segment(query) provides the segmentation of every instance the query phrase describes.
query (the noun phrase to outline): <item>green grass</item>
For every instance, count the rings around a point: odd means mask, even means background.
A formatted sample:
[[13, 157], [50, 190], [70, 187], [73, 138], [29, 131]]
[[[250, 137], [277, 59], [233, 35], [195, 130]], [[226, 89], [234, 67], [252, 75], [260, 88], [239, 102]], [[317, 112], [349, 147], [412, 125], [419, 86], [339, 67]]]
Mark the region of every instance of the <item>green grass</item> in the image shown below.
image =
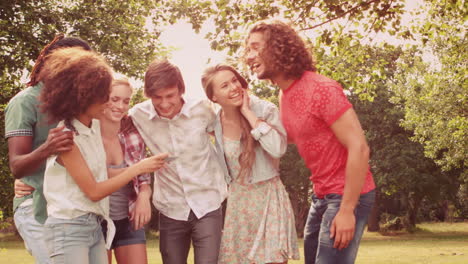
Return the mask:
[[[384, 236], [374, 233], [365, 233], [361, 244], [356, 263], [363, 264], [438, 264], [468, 264], [468, 222], [464, 223], [425, 223], [419, 225], [415, 233], [411, 234], [403, 232], [398, 232]], [[22, 242], [17, 238], [11, 235], [0, 235], [0, 263], [13, 264], [30, 264], [34, 263], [33, 259], [26, 251]], [[147, 243], [148, 251], [149, 263], [154, 264], [162, 263], [158, 248], [158, 238], [151, 235]], [[303, 259], [296, 261], [289, 261], [290, 264], [296, 264], [303, 263]], [[193, 256], [191, 251], [189, 258], [189, 263], [193, 263]], [[301, 253], [302, 255], [302, 241], [300, 241]]]

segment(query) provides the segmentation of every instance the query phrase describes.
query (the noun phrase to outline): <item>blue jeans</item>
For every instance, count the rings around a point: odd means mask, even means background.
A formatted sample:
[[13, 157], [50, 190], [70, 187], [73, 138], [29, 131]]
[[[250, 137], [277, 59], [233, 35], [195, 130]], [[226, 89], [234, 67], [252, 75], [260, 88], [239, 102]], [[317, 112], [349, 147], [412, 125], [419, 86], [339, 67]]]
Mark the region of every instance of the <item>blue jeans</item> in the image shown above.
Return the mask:
[[50, 264], [51, 262], [47, 253], [47, 249], [45, 245], [45, 241], [43, 236], [44, 232], [44, 226], [35, 220], [33, 209], [33, 205], [29, 205], [27, 206], [19, 206], [16, 210], [14, 214], [14, 219], [15, 225], [19, 233], [23, 239], [27, 250], [34, 258], [36, 264]]
[[355, 210], [356, 224], [354, 238], [345, 249], [339, 250], [333, 247], [334, 239], [330, 237], [330, 230], [331, 224], [340, 207], [342, 196], [337, 194], [329, 194], [321, 199], [314, 195], [312, 197], [313, 203], [310, 209], [304, 231], [304, 255], [306, 264], [350, 264], [354, 263], [357, 253], [359, 245], [367, 220], [375, 199], [375, 192], [374, 190], [360, 196], [358, 203]]
[[101, 218], [95, 214], [89, 213], [72, 219], [60, 219], [49, 216], [45, 224], [44, 234], [48, 250], [52, 263], [57, 264], [108, 264], [107, 254], [101, 227]]

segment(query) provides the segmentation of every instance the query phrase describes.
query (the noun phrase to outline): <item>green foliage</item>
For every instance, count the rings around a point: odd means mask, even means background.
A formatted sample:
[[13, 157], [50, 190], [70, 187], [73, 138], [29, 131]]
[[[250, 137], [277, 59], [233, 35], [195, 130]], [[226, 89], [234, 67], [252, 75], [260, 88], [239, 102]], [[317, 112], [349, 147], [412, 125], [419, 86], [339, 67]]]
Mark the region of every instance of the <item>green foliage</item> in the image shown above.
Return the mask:
[[280, 164], [280, 171], [281, 179], [289, 195], [295, 218], [296, 229], [298, 233], [298, 236], [302, 237], [305, 224], [310, 206], [311, 187], [311, 181], [309, 180], [310, 172], [303, 160], [300, 156], [295, 145], [289, 145], [286, 153], [282, 158]]
[[71, 36], [78, 36], [90, 42], [93, 48], [105, 55], [116, 70], [125, 73], [130, 76], [137, 76], [142, 74], [148, 62], [157, 56], [164, 54], [165, 50], [157, 40], [160, 33], [156, 27], [149, 29], [146, 25], [147, 17], [160, 20], [152, 22], [162, 24], [165, 18], [152, 16], [152, 12], [157, 12], [160, 7], [156, 2], [143, 0], [121, 1], [112, 1], [108, 0], [75, 2], [71, 1], [26, 1], [3, 1], [1, 8], [2, 23], [0, 32], [1, 58], [0, 62], [2, 73], [6, 72], [10, 74], [30, 67], [28, 63], [36, 58], [42, 47], [52, 39], [56, 33], [63, 32]]
[[[239, 59], [248, 26], [259, 20], [281, 16], [291, 21], [317, 49], [320, 70], [332, 73], [330, 77], [334, 78], [356, 93], [361, 93], [364, 98], [372, 99], [376, 80], [383, 77], [381, 72], [387, 62], [381, 61], [365, 67], [357, 68], [358, 65], [362, 66], [369, 58], [365, 52], [359, 49], [362, 42], [372, 42], [378, 32], [385, 32], [394, 35], [401, 30], [400, 19], [403, 9], [404, 0], [361, 0], [345, 1], [341, 0], [327, 1], [285, 1], [281, 0], [271, 1], [267, 0], [251, 1], [238, 1], [230, 0], [214, 1], [210, 7], [203, 1], [192, 1], [179, 0], [168, 3], [174, 10], [191, 3], [193, 8], [199, 8], [203, 3], [202, 11], [209, 24], [215, 24], [215, 30], [206, 34], [206, 38], [211, 42], [212, 50], [227, 50], [229, 55]], [[196, 21], [193, 28], [200, 28], [205, 20], [200, 20], [200, 14], [187, 11], [184, 15], [191, 21]], [[325, 55], [338, 58], [332, 64], [324, 63], [319, 59]], [[355, 69], [361, 69], [358, 73]]]
[[416, 37], [424, 44], [423, 48], [416, 46], [399, 62], [399, 77], [391, 88], [397, 93], [393, 101], [403, 104], [405, 109], [405, 116], [402, 124], [406, 128], [415, 132], [412, 139], [424, 145], [424, 153], [445, 170], [462, 168], [462, 176], [468, 183], [467, 158], [468, 143], [466, 139], [468, 128], [467, 100], [468, 52], [468, 40], [466, 36], [466, 24], [467, 8], [462, 1], [426, 1], [425, 10], [428, 14], [429, 18], [419, 22], [412, 27]]
[[130, 104], [133, 108], [134, 105], [144, 101], [147, 99], [144, 94], [144, 92], [143, 88], [139, 88], [141, 89], [136, 89], [132, 96]]
[[385, 234], [389, 233], [391, 231], [398, 231], [403, 229], [404, 227], [403, 222], [405, 220], [401, 217], [386, 213], [383, 213], [381, 216], [380, 233]]
[[[359, 96], [352, 94], [350, 98], [359, 117], [362, 125], [366, 132], [366, 136], [371, 149], [371, 166], [377, 186], [383, 202], [380, 206], [381, 212], [387, 212], [395, 216], [402, 217], [400, 224], [410, 230], [414, 228], [416, 223], [419, 209], [423, 200], [428, 200], [434, 203], [440, 200], [456, 200], [456, 195], [459, 184], [457, 173], [443, 173], [437, 165], [430, 159], [424, 156], [423, 146], [419, 143], [410, 140], [413, 134], [400, 126], [400, 122], [405, 116], [404, 105], [395, 105], [389, 101], [394, 92], [388, 90], [388, 83], [392, 83], [399, 75], [398, 60], [401, 56], [405, 56], [405, 52], [399, 48], [375, 48], [367, 47], [365, 52], [375, 61], [388, 61], [387, 65], [382, 71], [385, 78], [380, 78], [380, 83], [375, 91], [375, 98], [372, 102], [359, 100]], [[389, 204], [398, 201], [399, 205], [392, 211]], [[394, 225], [393, 220], [387, 219], [388, 225]]]

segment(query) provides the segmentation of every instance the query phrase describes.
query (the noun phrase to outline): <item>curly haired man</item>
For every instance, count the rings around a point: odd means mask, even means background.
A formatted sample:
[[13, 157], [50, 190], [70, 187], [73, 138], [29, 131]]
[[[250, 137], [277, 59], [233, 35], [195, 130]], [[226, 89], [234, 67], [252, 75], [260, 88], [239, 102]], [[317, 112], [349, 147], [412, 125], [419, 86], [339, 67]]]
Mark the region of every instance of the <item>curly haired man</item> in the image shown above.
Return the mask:
[[314, 192], [310, 209], [304, 232], [304, 247], [305, 263], [335, 263], [346, 264], [354, 262], [365, 225], [375, 198], [375, 185], [369, 167], [369, 148], [357, 116], [338, 82], [317, 73], [311, 53], [302, 39], [292, 27], [282, 21], [269, 20], [258, 22], [252, 26], [246, 39], [244, 60], [257, 78], [269, 80], [280, 87], [280, 112], [282, 121], [288, 133], [288, 141], [296, 144], [301, 156], [312, 173], [311, 179]]

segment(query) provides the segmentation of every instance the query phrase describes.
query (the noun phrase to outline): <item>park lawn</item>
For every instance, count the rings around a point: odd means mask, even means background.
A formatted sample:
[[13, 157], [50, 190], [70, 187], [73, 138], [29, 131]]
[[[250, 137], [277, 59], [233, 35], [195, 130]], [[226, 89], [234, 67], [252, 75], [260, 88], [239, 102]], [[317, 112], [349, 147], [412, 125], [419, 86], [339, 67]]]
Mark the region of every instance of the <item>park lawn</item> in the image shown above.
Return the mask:
[[[418, 229], [415, 233], [411, 234], [400, 232], [395, 233], [384, 236], [376, 233], [365, 233], [359, 251], [356, 263], [363, 264], [421, 264], [425, 263], [430, 264], [468, 264], [468, 222], [463, 223], [425, 223], [418, 225]], [[12, 235], [0, 235], [0, 263], [11, 264], [34, 264], [33, 258], [26, 251], [22, 242]], [[149, 264], [158, 264], [162, 263], [160, 255], [158, 251], [158, 241], [157, 237], [150, 235], [147, 245], [148, 249]], [[303, 259], [296, 261], [289, 261], [290, 264], [296, 264], [303, 263]], [[193, 263], [193, 253], [191, 250], [189, 258], [189, 263]], [[303, 254], [302, 249], [303, 244], [301, 239], [300, 243], [301, 259]]]

